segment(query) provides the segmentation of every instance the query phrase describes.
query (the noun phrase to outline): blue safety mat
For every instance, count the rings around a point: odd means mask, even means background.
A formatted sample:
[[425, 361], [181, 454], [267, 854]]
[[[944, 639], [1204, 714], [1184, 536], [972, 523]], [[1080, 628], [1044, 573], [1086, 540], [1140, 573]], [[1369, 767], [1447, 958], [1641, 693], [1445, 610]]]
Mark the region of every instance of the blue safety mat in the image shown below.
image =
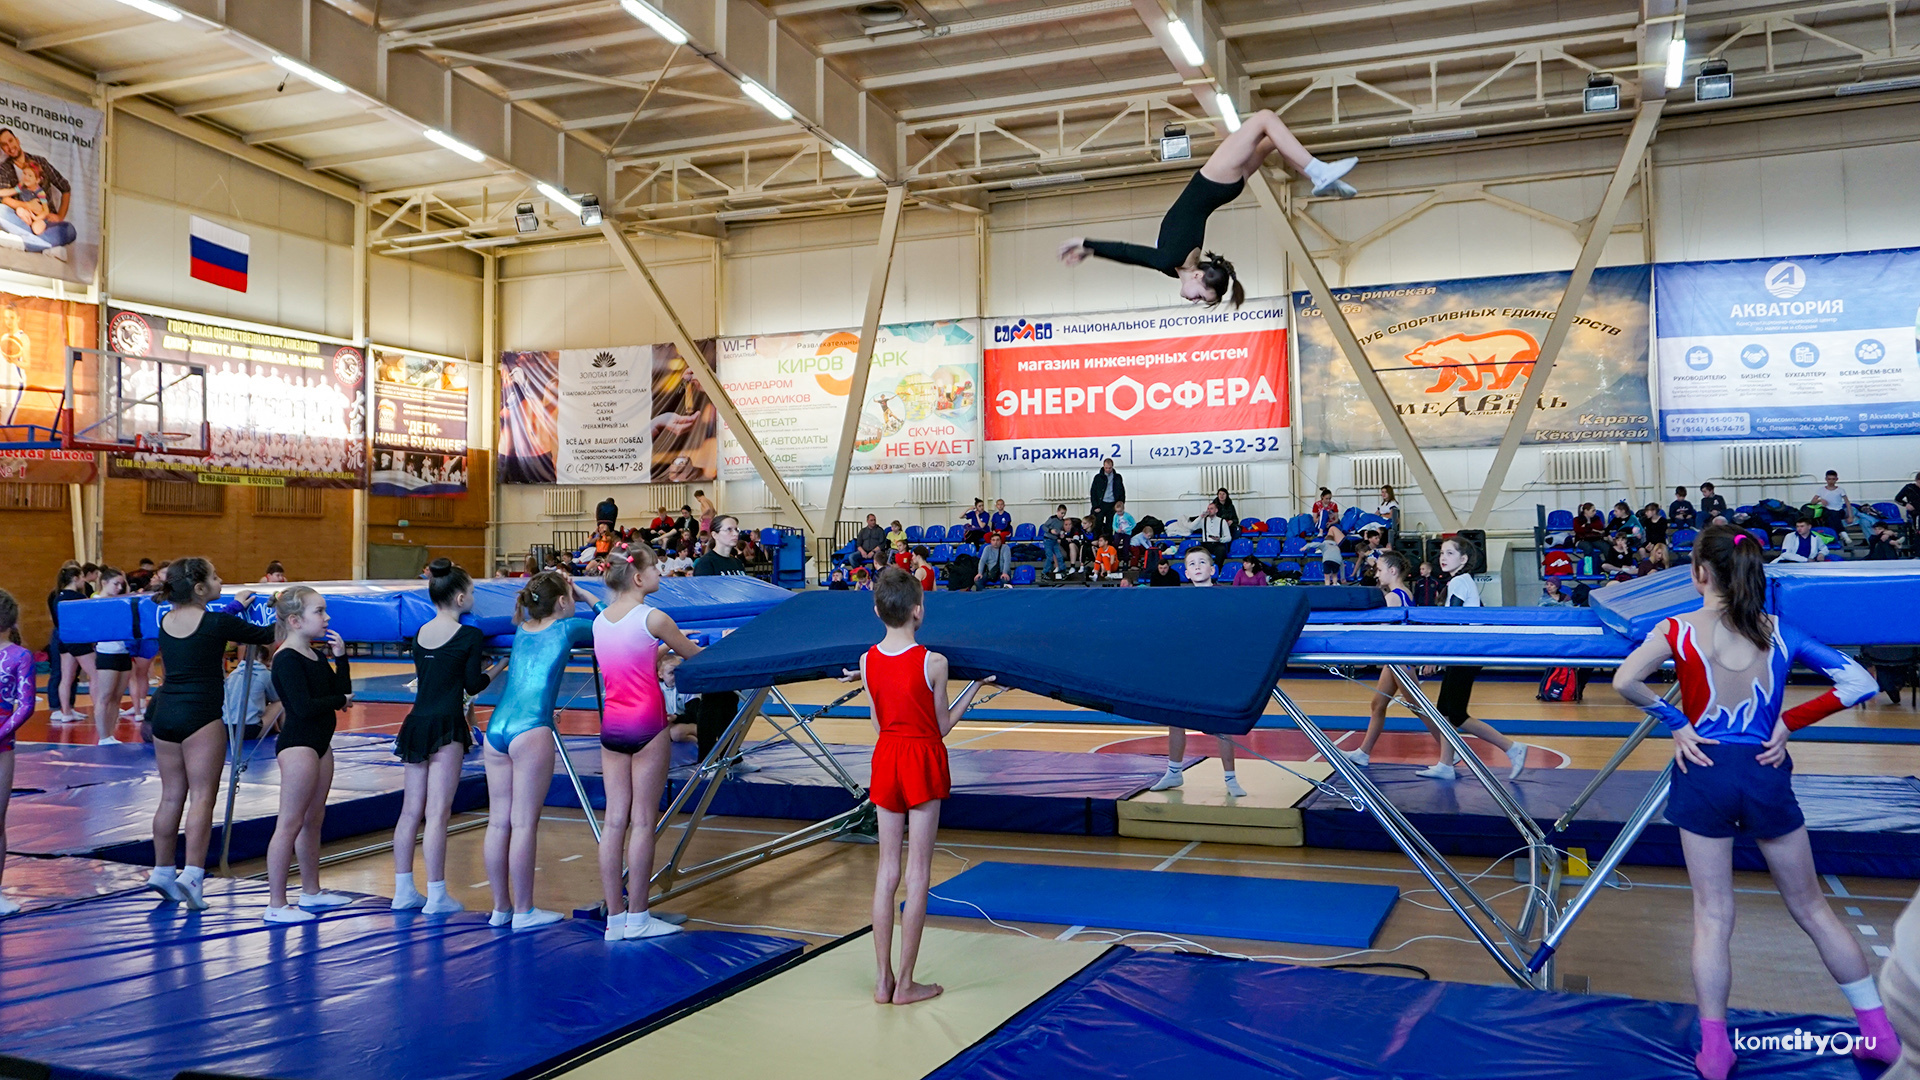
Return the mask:
[[935, 915], [1148, 931], [1184, 936], [1194, 935], [1367, 949], [1399, 897], [1398, 887], [1258, 877], [1047, 865], [982, 862], [932, 888], [927, 913]]
[[[91, 856], [120, 862], [151, 863], [152, 816], [159, 800], [160, 780], [150, 767], [136, 777], [12, 798], [7, 831], [8, 850], [19, 854]], [[322, 833], [326, 841], [391, 829], [399, 817], [405, 774], [392, 754], [392, 738], [337, 734], [335, 774]], [[251, 755], [236, 796], [232, 860], [263, 856], [278, 814], [279, 784], [272, 738], [246, 746]], [[476, 756], [469, 759], [453, 805], [457, 812], [479, 808], [486, 803], [484, 774]], [[133, 761], [152, 761], [152, 748], [128, 743], [118, 747], [94, 748]], [[211, 851], [220, 851], [226, 800], [224, 779], [216, 810]]]
[[[1692, 1060], [1697, 1012], [1690, 1006], [1601, 995], [1574, 995], [1333, 971], [1196, 955], [1145, 954], [1116, 948], [931, 1074], [927, 1080], [1250, 1080], [1344, 1078], [1367, 1080], [1698, 1080]], [[1743, 1053], [1735, 1074], [1743, 1080], [1770, 1077], [1857, 1080], [1874, 1072], [1832, 1052], [1757, 1050]], [[1854, 1029], [1836, 1017], [1732, 1010], [1727, 1019], [1744, 1037], [1809, 1033], [1825, 1036]]]
[[[946, 656], [956, 681], [995, 675], [1002, 685], [1138, 719], [1216, 733], [1244, 734], [1259, 718], [1306, 618], [1308, 601], [1297, 589], [1034, 589], [928, 593], [919, 641]], [[770, 610], [680, 667], [676, 682], [681, 691], [739, 690], [840, 675], [884, 634], [869, 593], [806, 593]], [[1140, 633], [1152, 637], [1152, 663], [1119, 659]], [[1232, 628], [1230, 633], [1195, 632], [1195, 628]], [[1204, 677], [1174, 677], [1179, 672], [1204, 673]]]
[[[411, 705], [415, 698], [415, 674], [409, 673], [355, 677], [354, 682], [355, 703], [387, 703]], [[562, 709], [597, 710], [599, 702], [591, 669], [569, 669], [562, 677], [555, 707]], [[504, 691], [506, 680], [502, 677], [496, 679], [472, 701], [477, 705], [486, 709], [497, 705]]]
[[[1775, 563], [1767, 566], [1768, 609], [1811, 638], [1832, 645], [1914, 644], [1912, 612], [1920, 608], [1920, 565], [1904, 561], [1858, 561], [1811, 564]], [[1590, 608], [1610, 630], [1638, 642], [1662, 620], [1698, 609], [1701, 602], [1687, 569], [1676, 568], [1627, 582], [1610, 584], [1590, 593]]]
[[[1817, 870], [1824, 873], [1901, 878], [1920, 877], [1920, 780], [1904, 777], [1795, 774], [1792, 784], [1806, 819]], [[1367, 773], [1384, 794], [1443, 854], [1494, 858], [1510, 853], [1522, 841], [1484, 787], [1463, 768], [1454, 782], [1418, 778], [1418, 766], [1376, 764]], [[1620, 771], [1608, 779], [1563, 832], [1549, 835], [1558, 847], [1584, 847], [1593, 860], [1611, 844], [1658, 774], [1650, 771]], [[1338, 849], [1398, 850], [1375, 819], [1337, 796], [1317, 789], [1301, 804], [1307, 846]], [[1523, 809], [1548, 829], [1596, 773], [1578, 769], [1533, 769], [1508, 786]], [[1647, 828], [1625, 857], [1628, 864], [1684, 866], [1677, 828], [1660, 817]], [[1743, 838], [1734, 847], [1735, 867], [1749, 870], [1766, 869], [1756, 845]], [[1349, 790], [1337, 774], [1329, 783], [1341, 793]]]
[[597, 923], [571, 921], [529, 932], [488, 928], [484, 912], [435, 917], [389, 911], [384, 898], [371, 898], [295, 927], [264, 924], [265, 884], [208, 880], [209, 910], [194, 914], [141, 893], [8, 920], [0, 937], [0, 1052], [59, 1065], [60, 1075], [165, 1080], [184, 1070], [316, 1080], [504, 1080], [723, 992], [800, 953], [800, 942], [768, 936], [699, 932], [608, 946]]
[[16, 794], [67, 790], [112, 781], [137, 779], [155, 772], [154, 753], [149, 745], [137, 743], [111, 745], [28, 743], [16, 744], [12, 789]]
[[[1160, 756], [953, 748], [948, 751], [953, 794], [943, 803], [941, 821], [948, 828], [1078, 835], [1116, 835], [1117, 803], [1141, 791], [1165, 772], [1165, 758]], [[747, 759], [761, 770], [722, 782], [709, 809], [717, 815], [818, 821], [855, 807], [858, 801], [801, 751], [783, 740], [772, 740], [749, 748]], [[567, 738], [568, 752], [596, 808], [604, 805], [597, 738]], [[869, 781], [872, 746], [831, 744], [835, 759], [862, 786]], [[672, 769], [662, 805], [685, 784], [697, 763], [694, 745], [675, 744]], [[579, 806], [569, 776], [557, 770], [546, 804], [550, 806]]]
[[1293, 644], [1293, 658], [1312, 657], [1339, 663], [1437, 662], [1502, 663], [1531, 667], [1619, 661], [1630, 653], [1633, 643], [1589, 618], [1570, 620], [1559, 618], [1557, 609], [1473, 609], [1476, 613], [1501, 611], [1498, 617], [1470, 620], [1411, 619], [1402, 625], [1309, 623]]
[[[130, 890], [144, 889], [148, 869], [120, 863], [80, 858], [44, 858], [13, 856], [7, 860], [4, 878], [6, 898], [22, 905], [23, 913], [76, 903]], [[9, 922], [0, 925], [9, 928], [17, 924]]]

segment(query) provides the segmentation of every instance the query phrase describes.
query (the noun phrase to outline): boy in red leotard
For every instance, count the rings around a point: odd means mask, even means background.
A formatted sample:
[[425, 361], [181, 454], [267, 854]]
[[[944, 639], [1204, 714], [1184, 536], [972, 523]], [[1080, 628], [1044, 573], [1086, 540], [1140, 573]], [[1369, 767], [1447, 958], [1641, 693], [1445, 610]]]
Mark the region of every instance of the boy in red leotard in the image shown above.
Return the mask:
[[[950, 780], [944, 737], [970, 707], [980, 685], [995, 681], [990, 677], [970, 685], [950, 707], [947, 703], [948, 664], [945, 657], [918, 644], [915, 635], [924, 618], [924, 590], [906, 571], [890, 566], [879, 574], [874, 587], [875, 611], [887, 628], [883, 640], [863, 655], [859, 672], [869, 697], [878, 738], [873, 755], [869, 796], [878, 811], [879, 858], [872, 912], [877, 965], [875, 1003], [905, 1005], [940, 995], [940, 985], [914, 983], [913, 973], [924, 925], [931, 864], [942, 801], [949, 795]], [[908, 842], [907, 894], [901, 919], [901, 953], [897, 977], [891, 961], [895, 895], [900, 883], [900, 852], [904, 833]]]

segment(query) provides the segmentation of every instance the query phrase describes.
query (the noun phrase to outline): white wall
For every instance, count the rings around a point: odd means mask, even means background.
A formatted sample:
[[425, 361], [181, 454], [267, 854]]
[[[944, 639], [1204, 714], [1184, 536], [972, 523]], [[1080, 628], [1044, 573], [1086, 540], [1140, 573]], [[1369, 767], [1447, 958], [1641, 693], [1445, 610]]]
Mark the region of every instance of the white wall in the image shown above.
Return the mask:
[[476, 361], [482, 360], [483, 270], [479, 256], [463, 251], [435, 251], [404, 258], [370, 255], [368, 267], [368, 304], [369, 336], [372, 342]]
[[[346, 338], [353, 337], [353, 209], [349, 204], [121, 113], [115, 116], [108, 199], [106, 281], [111, 297]], [[188, 219], [195, 214], [249, 234], [250, 242], [248, 290], [242, 294], [188, 276]]]

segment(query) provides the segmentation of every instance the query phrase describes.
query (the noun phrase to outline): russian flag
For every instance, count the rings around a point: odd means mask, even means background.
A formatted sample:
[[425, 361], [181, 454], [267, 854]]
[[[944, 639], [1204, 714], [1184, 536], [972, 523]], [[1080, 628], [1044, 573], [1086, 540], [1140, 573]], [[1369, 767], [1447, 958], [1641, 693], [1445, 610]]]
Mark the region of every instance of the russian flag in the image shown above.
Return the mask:
[[234, 291], [246, 292], [250, 241], [247, 234], [193, 215], [190, 219], [190, 276]]

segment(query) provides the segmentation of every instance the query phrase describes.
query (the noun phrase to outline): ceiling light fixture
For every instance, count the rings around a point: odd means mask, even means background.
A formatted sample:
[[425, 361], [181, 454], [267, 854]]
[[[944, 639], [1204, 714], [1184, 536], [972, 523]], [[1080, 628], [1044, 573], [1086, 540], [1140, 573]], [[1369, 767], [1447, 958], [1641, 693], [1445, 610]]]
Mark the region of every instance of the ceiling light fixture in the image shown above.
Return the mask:
[[1728, 70], [1728, 63], [1722, 59], [1712, 59], [1704, 62], [1700, 75], [1696, 76], [1694, 83], [1696, 101], [1730, 100], [1734, 95], [1733, 79]]
[[1667, 89], [1678, 89], [1684, 81], [1684, 73], [1687, 50], [1685, 38], [1677, 34], [1669, 42], [1666, 65], [1664, 84]]
[[1835, 96], [1849, 96], [1915, 88], [1920, 88], [1920, 77], [1901, 77], [1853, 83], [1836, 88]]
[[866, 179], [875, 179], [878, 175], [877, 168], [857, 154], [846, 148], [836, 145], [831, 148], [832, 155], [843, 164]]
[[1054, 186], [1081, 182], [1084, 178], [1080, 172], [1069, 172], [1017, 178], [1010, 182], [1010, 187], [1018, 189], [1027, 189]]
[[1189, 30], [1178, 17], [1173, 17], [1168, 20], [1168, 32], [1190, 66], [1200, 67], [1204, 60], [1204, 54]]
[[1589, 76], [1587, 85], [1583, 93], [1583, 112], [1588, 113], [1609, 112], [1618, 111], [1620, 107], [1620, 90], [1610, 74], [1594, 74]]
[[282, 55], [276, 55], [271, 58], [274, 64], [316, 86], [335, 93], [344, 93], [348, 89], [346, 85], [300, 62]]
[[1216, 107], [1230, 134], [1241, 127], [1241, 119], [1230, 96], [1223, 90], [1215, 90]]
[[470, 161], [478, 163], [485, 160], [485, 154], [476, 148], [469, 145], [438, 129], [428, 128], [424, 133], [428, 140]]
[[1411, 133], [1392, 136], [1388, 140], [1389, 147], [1399, 147], [1475, 139], [1478, 135], [1477, 129], [1463, 128]]
[[742, 79], [740, 84], [744, 93], [778, 119], [783, 121], [792, 120], [795, 114], [784, 102], [751, 80]]
[[152, 0], [117, 0], [124, 5], [169, 22], [179, 22], [183, 17], [183, 13], [169, 5]]
[[575, 216], [580, 216], [582, 209], [581, 204], [561, 189], [542, 181], [536, 183], [536, 189], [551, 202], [563, 208]]
[[514, 220], [515, 229], [517, 233], [524, 234], [536, 232], [540, 225], [539, 217], [535, 212], [534, 205], [528, 201], [517, 204]]
[[603, 222], [603, 212], [596, 195], [588, 194], [583, 196], [579, 199], [580, 208], [579, 214], [582, 225], [588, 227], [597, 227]]
[[688, 37], [682, 30], [654, 8], [637, 0], [621, 0], [620, 6], [631, 16], [646, 25], [671, 44], [682, 45], [687, 43]]
[[780, 207], [761, 207], [717, 212], [714, 216], [717, 221], [726, 222], [757, 218], [776, 216], [780, 213]]

